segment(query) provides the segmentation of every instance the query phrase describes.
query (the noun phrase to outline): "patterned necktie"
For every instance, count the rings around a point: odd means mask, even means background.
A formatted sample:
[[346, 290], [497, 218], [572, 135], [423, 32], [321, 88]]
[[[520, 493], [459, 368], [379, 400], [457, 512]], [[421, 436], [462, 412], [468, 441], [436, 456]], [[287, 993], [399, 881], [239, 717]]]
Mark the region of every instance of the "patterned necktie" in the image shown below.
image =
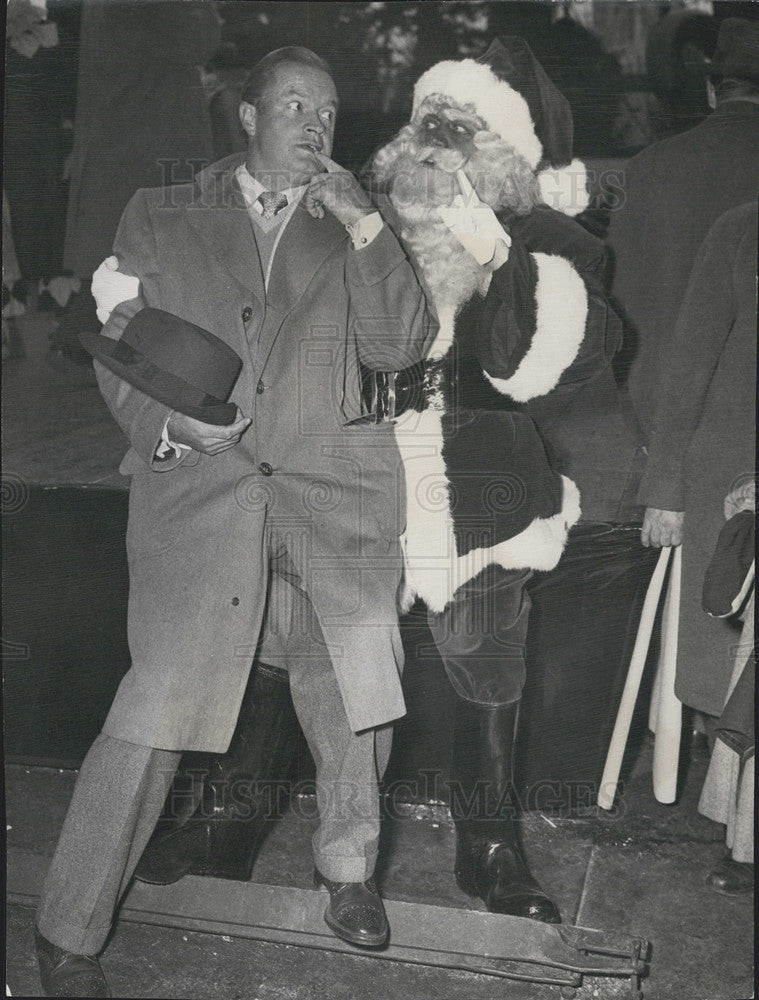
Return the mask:
[[288, 204], [288, 200], [286, 195], [280, 192], [276, 192], [264, 191], [259, 195], [258, 200], [262, 207], [262, 218], [265, 220], [272, 220], [276, 214]]

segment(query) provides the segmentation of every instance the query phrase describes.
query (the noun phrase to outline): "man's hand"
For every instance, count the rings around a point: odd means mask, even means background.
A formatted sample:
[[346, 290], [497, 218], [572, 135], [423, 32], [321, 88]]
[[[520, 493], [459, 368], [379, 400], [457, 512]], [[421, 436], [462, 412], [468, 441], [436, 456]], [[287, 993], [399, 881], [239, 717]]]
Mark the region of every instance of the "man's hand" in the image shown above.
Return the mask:
[[670, 546], [678, 546], [682, 544], [684, 512], [672, 511], [653, 508], [646, 508], [641, 534], [641, 541], [643, 546], [660, 548]]
[[203, 422], [176, 411], [172, 413], [167, 426], [167, 434], [172, 442], [188, 446], [207, 455], [217, 455], [235, 446], [251, 423], [251, 419], [242, 415], [238, 408], [236, 422], [227, 426], [214, 425]]
[[344, 225], [353, 225], [361, 218], [372, 213], [375, 209], [369, 197], [353, 174], [345, 170], [329, 157], [319, 152], [314, 152], [313, 156], [324, 166], [326, 172], [315, 175], [311, 180], [306, 196], [306, 207], [313, 216], [319, 218], [324, 217], [324, 207], [328, 210]]
[[439, 206], [438, 213], [448, 229], [479, 264], [493, 270], [505, 263], [508, 258], [508, 250], [511, 240], [491, 208], [485, 203], [481, 202], [463, 170], [459, 169], [456, 174], [462, 194], [457, 195], [450, 206]]
[[113, 309], [122, 302], [139, 296], [140, 280], [136, 277], [123, 274], [118, 271], [119, 262], [117, 256], [110, 256], [104, 260], [93, 274], [92, 283], [92, 294], [96, 303], [98, 320], [103, 324], [107, 322]]

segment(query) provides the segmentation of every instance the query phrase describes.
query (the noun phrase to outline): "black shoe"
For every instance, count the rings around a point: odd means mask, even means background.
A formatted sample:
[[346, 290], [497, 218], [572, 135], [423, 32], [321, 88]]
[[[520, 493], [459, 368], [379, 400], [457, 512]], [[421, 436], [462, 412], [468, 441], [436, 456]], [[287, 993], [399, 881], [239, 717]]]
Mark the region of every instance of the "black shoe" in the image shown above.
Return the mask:
[[723, 895], [734, 896], [749, 894], [754, 890], [754, 864], [737, 862], [727, 853], [720, 862], [709, 874], [706, 879], [707, 886], [714, 891]]
[[327, 879], [315, 868], [314, 877], [315, 885], [326, 887], [330, 895], [330, 902], [324, 914], [325, 922], [336, 935], [354, 945], [377, 948], [386, 945], [389, 935], [389, 927], [383, 903], [373, 879], [362, 882], [334, 882]]
[[43, 995], [47, 997], [86, 997], [107, 998], [112, 996], [102, 971], [97, 957], [75, 954], [57, 947], [46, 939], [35, 928], [35, 946], [39, 966]]
[[548, 923], [562, 923], [559, 911], [531, 874], [521, 853], [515, 843], [499, 842], [463, 846], [465, 839], [459, 831], [455, 876], [459, 888], [469, 896], [482, 898], [490, 912], [505, 914]]

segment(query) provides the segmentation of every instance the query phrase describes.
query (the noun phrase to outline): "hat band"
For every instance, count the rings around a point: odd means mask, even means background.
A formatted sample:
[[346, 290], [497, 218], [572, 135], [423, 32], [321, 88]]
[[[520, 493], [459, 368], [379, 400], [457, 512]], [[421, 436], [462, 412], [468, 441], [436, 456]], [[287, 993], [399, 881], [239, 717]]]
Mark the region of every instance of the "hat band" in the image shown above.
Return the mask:
[[168, 378], [180, 381], [182, 385], [183, 400], [185, 404], [194, 407], [201, 407], [214, 406], [224, 402], [218, 398], [201, 390], [177, 376], [160, 368], [144, 356], [122, 340], [112, 342], [111, 358], [126, 367], [139, 368], [140, 376], [147, 381], [154, 381], [157, 385]]

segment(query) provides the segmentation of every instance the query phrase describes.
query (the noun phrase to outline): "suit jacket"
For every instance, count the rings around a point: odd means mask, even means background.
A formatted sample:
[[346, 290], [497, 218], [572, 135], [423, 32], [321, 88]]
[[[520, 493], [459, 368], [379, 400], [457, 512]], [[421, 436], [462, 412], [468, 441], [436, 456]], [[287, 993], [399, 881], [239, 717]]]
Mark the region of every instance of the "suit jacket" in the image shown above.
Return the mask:
[[[102, 394], [132, 444], [120, 470], [132, 476], [127, 544], [130, 572], [129, 640], [133, 664], [120, 687], [104, 729], [112, 735], [152, 746], [223, 751], [231, 738], [260, 630], [267, 585], [266, 529], [273, 524], [283, 536], [320, 621], [352, 728], [358, 730], [388, 722], [405, 712], [399, 677], [402, 661], [395, 605], [401, 569], [398, 541], [405, 503], [399, 457], [390, 427], [345, 426], [362, 412], [358, 362], [370, 367], [405, 366], [423, 356], [430, 333], [423, 294], [401, 247], [386, 226], [370, 245], [356, 252], [344, 228], [330, 215], [317, 221], [299, 204], [281, 238], [266, 292], [252, 226], [233, 170], [243, 158], [236, 154], [202, 172], [194, 185], [138, 191], [124, 213], [114, 248], [123, 270], [141, 278], [141, 297], [116, 308], [103, 333], [118, 338], [130, 316], [145, 305], [157, 306], [198, 324], [225, 340], [243, 358], [243, 368], [231, 398], [253, 422], [238, 446], [214, 457], [191, 451], [161, 464], [152, 458], [170, 410], [96, 365]], [[378, 656], [378, 637], [389, 632], [394, 656]]]
[[759, 105], [746, 101], [730, 101], [717, 108], [704, 122], [687, 132], [652, 145], [630, 160], [625, 169], [622, 203], [611, 215], [609, 242], [616, 258], [612, 291], [626, 322], [625, 360], [621, 373], [627, 377], [630, 395], [646, 439], [650, 434], [657, 380], [660, 372], [659, 353], [672, 335], [696, 254], [712, 224], [726, 211], [756, 197], [759, 172]]

